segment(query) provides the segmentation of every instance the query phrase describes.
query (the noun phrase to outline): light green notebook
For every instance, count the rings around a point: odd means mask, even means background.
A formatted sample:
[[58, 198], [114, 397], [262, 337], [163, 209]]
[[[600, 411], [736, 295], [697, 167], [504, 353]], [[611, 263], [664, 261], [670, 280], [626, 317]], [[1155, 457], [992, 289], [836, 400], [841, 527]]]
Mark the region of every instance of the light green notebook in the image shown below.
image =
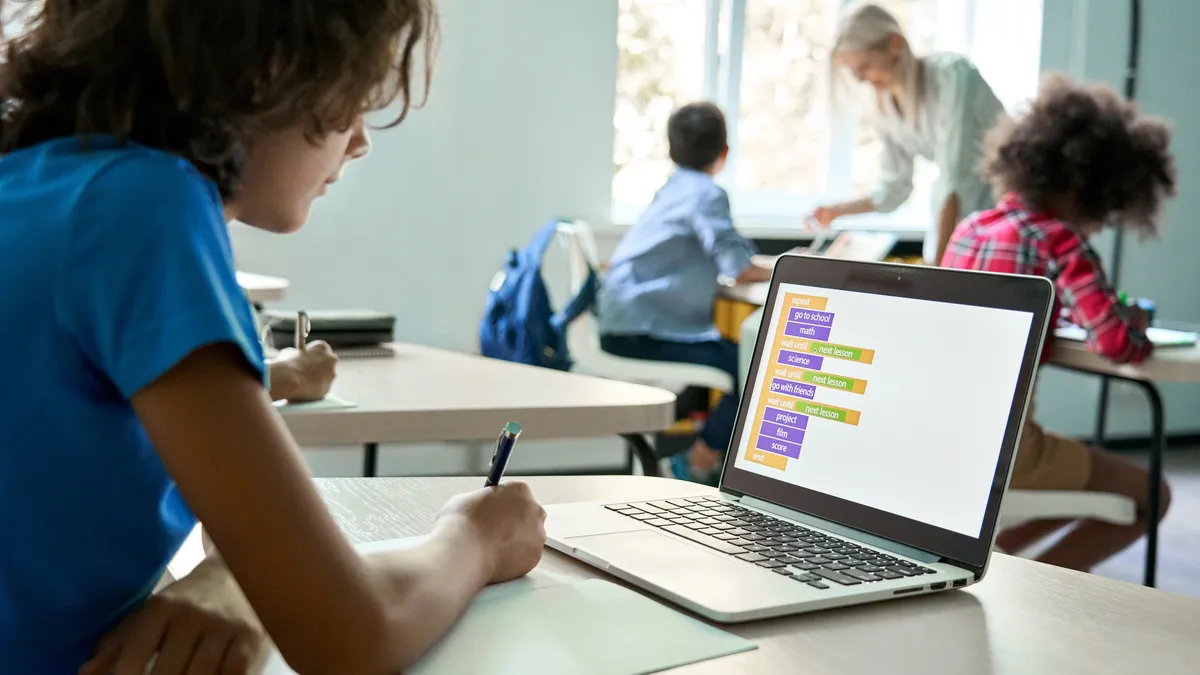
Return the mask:
[[[1200, 335], [1194, 332], [1181, 331], [1154, 327], [1150, 327], [1146, 331], [1147, 336], [1155, 347], [1188, 347], [1195, 346], [1200, 339]], [[1058, 327], [1055, 331], [1055, 336], [1061, 339], [1082, 342], [1087, 340], [1087, 333], [1085, 329], [1074, 325]]]
[[[573, 580], [536, 570], [526, 578], [486, 589], [477, 597], [457, 627], [419, 663], [406, 671], [410, 675], [641, 675], [756, 649], [754, 644], [689, 617], [633, 591], [604, 580]], [[421, 539], [408, 538], [358, 547], [365, 552], [409, 547]], [[276, 652], [261, 675], [293, 675]]]
[[274, 405], [282, 411], [293, 412], [344, 409], [357, 407], [356, 403], [348, 401], [330, 393], [323, 399], [318, 401], [295, 403], [290, 403], [286, 401], [276, 401]]

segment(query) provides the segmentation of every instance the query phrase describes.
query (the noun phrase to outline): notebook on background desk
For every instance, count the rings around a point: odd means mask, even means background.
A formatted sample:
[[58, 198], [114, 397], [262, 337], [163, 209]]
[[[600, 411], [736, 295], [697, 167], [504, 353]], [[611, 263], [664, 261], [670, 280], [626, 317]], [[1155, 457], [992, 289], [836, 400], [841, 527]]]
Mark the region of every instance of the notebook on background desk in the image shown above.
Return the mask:
[[789, 251], [784, 255], [806, 255], [839, 259], [873, 262], [883, 261], [891, 252], [899, 238], [895, 234], [886, 232], [852, 231], [840, 231], [830, 242], [828, 238], [829, 231], [822, 231], [817, 233], [812, 243], [806, 247], [798, 247]]
[[[525, 578], [483, 589], [456, 627], [416, 665], [405, 671], [409, 675], [643, 675], [755, 649], [754, 644], [684, 615], [628, 589], [600, 579], [577, 580], [536, 569]], [[365, 554], [408, 548], [420, 543], [423, 537], [409, 537], [361, 545], [356, 548]], [[277, 652], [270, 651], [259, 675], [295, 675]]]
[[329, 394], [325, 398], [315, 401], [298, 402], [294, 403], [284, 400], [274, 402], [275, 406], [279, 409], [291, 412], [302, 411], [313, 411], [356, 408], [357, 404], [342, 398], [333, 394]]
[[[1200, 339], [1200, 335], [1195, 332], [1180, 331], [1169, 329], [1152, 327], [1147, 329], [1147, 336], [1155, 347], [1167, 348], [1172, 347], [1194, 347]], [[1083, 342], [1087, 340], [1087, 331], [1081, 327], [1073, 325], [1061, 326], [1055, 330], [1055, 337], [1068, 341]]]

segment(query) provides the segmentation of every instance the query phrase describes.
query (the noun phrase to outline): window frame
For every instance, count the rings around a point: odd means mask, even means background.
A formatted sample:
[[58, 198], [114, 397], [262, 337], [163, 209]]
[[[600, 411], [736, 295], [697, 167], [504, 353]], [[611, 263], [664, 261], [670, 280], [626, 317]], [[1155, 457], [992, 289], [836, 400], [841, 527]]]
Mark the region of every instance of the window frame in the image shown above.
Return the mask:
[[[730, 193], [734, 214], [742, 230], [764, 237], [794, 237], [801, 218], [821, 203], [836, 195], [851, 196], [853, 186], [852, 159], [859, 120], [852, 116], [834, 116], [831, 120], [831, 137], [826, 156], [826, 185], [820, 194], [794, 195], [738, 190], [735, 183], [741, 159], [737, 140], [741, 108], [741, 84], [747, 5], [748, 0], [702, 0], [706, 12], [702, 98], [719, 104], [731, 122], [728, 131], [730, 152], [725, 171], [717, 179]], [[931, 212], [928, 205], [918, 203], [928, 186], [921, 185], [904, 206], [889, 214], [868, 214], [836, 222], [834, 228], [850, 230], [869, 229], [894, 231], [903, 241], [922, 241]], [[977, 4], [988, 0], [935, 0], [938, 13], [938, 43], [934, 48], [970, 53], [973, 42]], [[646, 204], [620, 203], [614, 196], [612, 202], [612, 221], [619, 226], [631, 224]], [[829, 0], [836, 3], [835, 17], [855, 0]]]

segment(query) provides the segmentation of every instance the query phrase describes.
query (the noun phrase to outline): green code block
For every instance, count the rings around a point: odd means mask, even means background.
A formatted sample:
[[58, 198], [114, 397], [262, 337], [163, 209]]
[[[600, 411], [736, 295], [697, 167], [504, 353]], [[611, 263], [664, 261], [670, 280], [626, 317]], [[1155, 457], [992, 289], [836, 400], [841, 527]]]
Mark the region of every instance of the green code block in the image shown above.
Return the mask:
[[831, 356], [845, 360], [862, 361], [864, 349], [820, 342], [812, 342], [810, 345], [810, 352], [820, 355]]
[[795, 408], [796, 412], [816, 418], [839, 422], [851, 425], [857, 426], [861, 415], [859, 411], [844, 409], [826, 405], [809, 403], [800, 403]]
[[815, 371], [804, 371], [801, 377], [804, 382], [832, 389], [860, 394], [864, 393], [866, 388], [866, 381], [861, 379], [846, 377]]

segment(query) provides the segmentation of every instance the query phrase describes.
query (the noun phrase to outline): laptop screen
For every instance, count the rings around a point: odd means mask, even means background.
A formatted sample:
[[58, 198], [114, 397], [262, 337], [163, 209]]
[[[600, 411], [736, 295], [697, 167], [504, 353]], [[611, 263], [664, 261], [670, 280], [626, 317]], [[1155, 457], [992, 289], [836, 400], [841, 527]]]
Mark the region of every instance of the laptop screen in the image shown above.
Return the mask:
[[[1045, 319], [1034, 311], [923, 298], [918, 294], [837, 289], [775, 281], [760, 332], [755, 366], [745, 387], [739, 432], [734, 435], [728, 467], [802, 489], [791, 492], [832, 497], [823, 504], [851, 504], [974, 540], [980, 539], [997, 477], [1008, 478], [998, 467], [1015, 410], [1023, 412], [1031, 366], [1025, 362]], [[813, 514], [839, 523], [838, 508], [831, 514]], [[875, 533], [889, 536], [882, 524]]]

